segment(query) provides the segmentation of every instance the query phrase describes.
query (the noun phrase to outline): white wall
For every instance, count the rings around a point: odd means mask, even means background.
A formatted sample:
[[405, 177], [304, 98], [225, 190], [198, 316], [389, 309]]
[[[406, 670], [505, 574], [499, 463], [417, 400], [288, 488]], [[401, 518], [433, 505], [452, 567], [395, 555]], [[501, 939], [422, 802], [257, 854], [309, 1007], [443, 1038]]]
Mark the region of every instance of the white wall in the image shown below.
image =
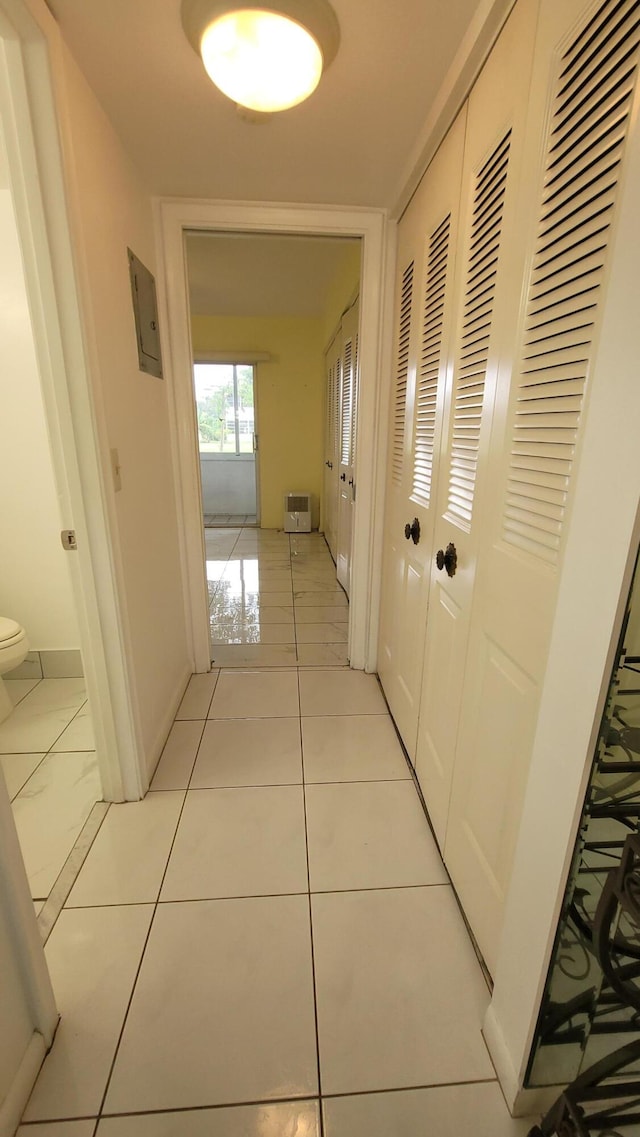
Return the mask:
[[0, 561], [0, 614], [16, 620], [26, 629], [32, 649], [77, 649], [79, 638], [67, 557], [60, 544], [60, 517], [20, 253], [11, 196], [8, 188], [0, 188], [0, 394], [0, 529], [3, 551]]
[[[148, 771], [156, 764], [191, 669], [187, 649], [176, 508], [172, 468], [167, 382], [139, 371], [127, 252], [128, 246], [151, 271], [156, 272], [151, 198], [73, 57], [62, 44], [62, 88], [57, 91], [58, 110], [63, 122], [72, 232], [76, 244], [90, 364], [116, 570], [126, 626], [133, 689]], [[118, 449], [122, 488], [116, 494], [111, 474], [110, 449]]]

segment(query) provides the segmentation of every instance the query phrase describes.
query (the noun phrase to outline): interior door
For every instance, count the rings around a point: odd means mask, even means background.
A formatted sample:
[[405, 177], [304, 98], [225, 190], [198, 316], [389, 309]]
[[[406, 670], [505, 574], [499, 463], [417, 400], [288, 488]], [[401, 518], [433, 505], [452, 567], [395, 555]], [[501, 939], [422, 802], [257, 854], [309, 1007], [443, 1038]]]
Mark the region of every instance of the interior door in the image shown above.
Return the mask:
[[439, 447], [446, 384], [451, 381], [450, 333], [451, 329], [451, 292], [458, 226], [458, 207], [467, 108], [463, 109], [429, 167], [410, 206], [400, 223], [398, 236], [399, 270], [396, 327], [397, 349], [394, 398], [391, 410], [392, 453], [387, 491], [384, 568], [379, 653], [379, 673], [393, 715], [411, 760], [415, 757], [433, 538], [436, 471], [433, 458]]
[[338, 336], [330, 346], [325, 357], [326, 389], [325, 416], [325, 462], [324, 485], [324, 534], [335, 562], [337, 554], [337, 529], [338, 509], [337, 505], [339, 452], [339, 399], [341, 368], [340, 345]]
[[448, 386], [440, 456], [435, 529], [435, 556], [431, 557], [429, 607], [416, 762], [416, 770], [439, 844], [445, 847], [478, 550], [483, 521], [483, 494], [495, 392], [496, 369], [503, 335], [505, 303], [514, 284], [505, 280], [504, 268], [519, 220], [516, 205], [537, 13], [537, 0], [521, 0], [511, 15], [469, 97], [462, 186], [461, 249], [454, 288], [456, 317], [454, 381]]
[[336, 561], [337, 579], [349, 596], [350, 590], [351, 554], [355, 489], [355, 434], [357, 407], [358, 373], [358, 345], [359, 307], [357, 301], [342, 318], [341, 327], [342, 350], [341, 361], [340, 434], [340, 453], [338, 495], [338, 528]]
[[[574, 476], [575, 458], [604, 293], [617, 190], [623, 168], [626, 139], [634, 116], [640, 43], [636, 3], [630, 0], [621, 4], [542, 0], [535, 67], [530, 97], [529, 158], [522, 186], [532, 187], [525, 213], [532, 221], [527, 243], [532, 252], [522, 315], [514, 320], [514, 344], [502, 352], [488, 469], [489, 507], [484, 512], [457, 752], [445, 849], [446, 863], [489, 969], [495, 966], [503, 917], [555, 607], [558, 574]], [[539, 146], [552, 100], [543, 171]], [[521, 275], [513, 271], [510, 285], [519, 291]]]

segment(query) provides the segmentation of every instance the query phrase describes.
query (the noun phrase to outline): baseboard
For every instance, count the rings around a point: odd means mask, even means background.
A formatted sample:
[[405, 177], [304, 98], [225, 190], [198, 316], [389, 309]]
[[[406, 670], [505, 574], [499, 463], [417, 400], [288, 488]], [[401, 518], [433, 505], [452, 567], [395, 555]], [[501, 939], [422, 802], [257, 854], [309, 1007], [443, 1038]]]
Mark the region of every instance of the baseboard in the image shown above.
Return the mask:
[[74, 678], [82, 678], [84, 673], [80, 649], [44, 649], [30, 651], [22, 664], [6, 676], [11, 679]]
[[19, 1125], [40, 1069], [46, 1055], [46, 1046], [44, 1036], [38, 1032], [34, 1032], [29, 1043], [17, 1072], [6, 1096], [0, 1106], [0, 1137], [13, 1137]]
[[168, 709], [162, 719], [155, 737], [154, 742], [147, 755], [147, 766], [149, 781], [153, 779], [155, 772], [179, 707], [192, 674], [191, 667], [187, 665], [183, 672], [182, 678], [176, 687], [174, 698], [169, 702]]

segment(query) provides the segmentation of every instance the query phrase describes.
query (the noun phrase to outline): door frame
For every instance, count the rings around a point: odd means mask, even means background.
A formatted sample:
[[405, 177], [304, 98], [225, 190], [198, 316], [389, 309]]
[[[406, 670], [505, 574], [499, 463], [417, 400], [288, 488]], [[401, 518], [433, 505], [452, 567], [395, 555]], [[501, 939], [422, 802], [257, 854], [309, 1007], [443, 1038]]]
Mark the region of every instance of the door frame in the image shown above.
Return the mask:
[[136, 709], [131, 694], [127, 627], [121, 603], [122, 585], [118, 575], [118, 552], [109, 523], [109, 505], [100, 458], [100, 424], [91, 392], [90, 363], [85, 339], [86, 329], [79, 296], [73, 235], [73, 185], [67, 186], [67, 136], [60, 34], [57, 24], [43, 4], [34, 17], [32, 0], [0, 0], [0, 119], [4, 135], [14, 208], [21, 247], [36, 352], [61, 515], [61, 526], [75, 530], [79, 549], [68, 560], [76, 602], [85, 678], [95, 732], [97, 760], [106, 801], [138, 800], [148, 787]]
[[388, 224], [386, 211], [319, 206], [306, 207], [265, 203], [238, 203], [159, 198], [155, 202], [156, 230], [159, 256], [158, 271], [159, 304], [164, 328], [163, 356], [169, 363], [169, 379], [173, 404], [173, 438], [179, 525], [183, 536], [181, 552], [185, 584], [185, 614], [195, 672], [210, 670], [208, 612], [203, 533], [200, 514], [199, 473], [195, 460], [197, 436], [190, 378], [192, 356], [185, 247], [185, 230], [357, 237], [362, 238], [360, 334], [360, 371], [371, 378], [362, 384], [357, 427], [357, 465], [363, 476], [359, 485], [356, 471], [357, 492], [353, 540], [353, 583], [349, 614], [349, 655], [352, 668], [376, 671], [386, 436], [386, 411], [388, 398], [390, 341], [389, 266], [393, 264], [394, 227]]

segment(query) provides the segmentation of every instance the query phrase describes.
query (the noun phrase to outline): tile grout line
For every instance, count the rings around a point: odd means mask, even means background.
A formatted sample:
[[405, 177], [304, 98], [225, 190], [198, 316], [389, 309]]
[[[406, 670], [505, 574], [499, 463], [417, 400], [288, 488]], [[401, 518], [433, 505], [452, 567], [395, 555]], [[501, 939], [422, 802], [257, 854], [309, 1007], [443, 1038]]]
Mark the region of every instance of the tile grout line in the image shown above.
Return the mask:
[[300, 684], [300, 673], [297, 669], [298, 712], [299, 730], [303, 774], [302, 789], [305, 836], [305, 846], [307, 873], [309, 922], [312, 978], [317, 1069], [318, 1108], [319, 1124], [319, 1137], [324, 1137], [324, 1123], [322, 1103], [322, 1084], [320, 1058], [319, 1030], [317, 996], [316, 971], [313, 931], [313, 919], [311, 894], [308, 826], [306, 804], [306, 792], [304, 776], [304, 757], [302, 733], [301, 699]]
[[206, 717], [202, 722], [202, 730], [195, 755], [177, 822], [158, 889], [156, 900], [153, 904], [153, 911], [137, 968], [121, 1025], [97, 1115], [97, 1126], [101, 1119], [127, 1022], [153, 928], [160, 905], [160, 897], [177, 837], [178, 832], [187, 800], [188, 788], [198, 756], [207, 721]]

